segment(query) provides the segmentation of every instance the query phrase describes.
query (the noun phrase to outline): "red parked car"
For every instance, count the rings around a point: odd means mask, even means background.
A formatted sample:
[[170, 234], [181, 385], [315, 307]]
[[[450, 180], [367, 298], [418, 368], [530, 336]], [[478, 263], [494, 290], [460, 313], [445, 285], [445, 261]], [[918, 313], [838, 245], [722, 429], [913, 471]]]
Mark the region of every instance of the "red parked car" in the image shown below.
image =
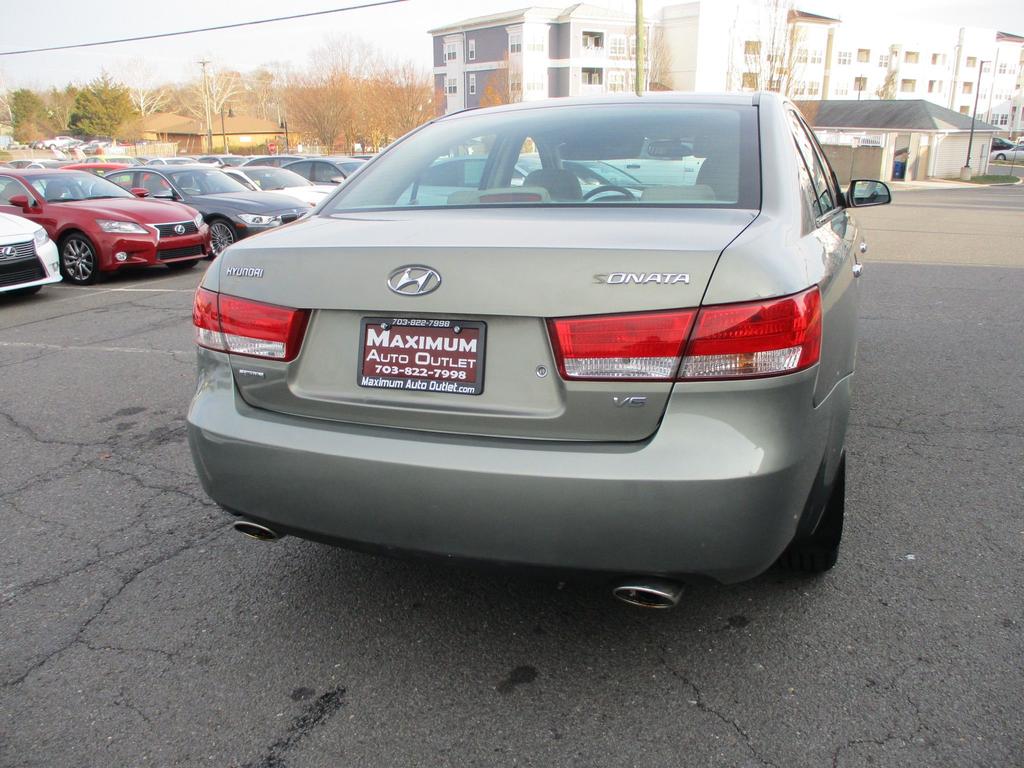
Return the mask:
[[173, 269], [190, 268], [211, 252], [209, 229], [195, 209], [177, 202], [138, 199], [146, 190], [129, 192], [105, 179], [84, 171], [50, 170], [0, 170], [0, 212], [22, 216], [41, 225], [58, 246], [61, 273], [66, 281], [81, 285], [93, 283], [104, 274], [128, 266], [164, 265]]
[[68, 164], [61, 167], [61, 170], [75, 170], [88, 171], [98, 175], [104, 175], [108, 172], [133, 167], [124, 163], [91, 161], [87, 160], [79, 163]]

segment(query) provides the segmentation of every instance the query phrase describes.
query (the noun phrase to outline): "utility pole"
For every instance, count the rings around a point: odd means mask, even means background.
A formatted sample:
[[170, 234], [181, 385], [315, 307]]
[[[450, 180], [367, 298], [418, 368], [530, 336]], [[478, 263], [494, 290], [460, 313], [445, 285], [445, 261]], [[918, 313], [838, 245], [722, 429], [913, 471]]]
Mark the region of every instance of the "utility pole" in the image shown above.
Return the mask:
[[213, 153], [212, 136], [212, 120], [208, 77], [207, 72], [207, 66], [211, 61], [203, 59], [198, 62], [202, 69], [203, 87], [203, 99], [206, 133], [206, 152]]
[[972, 116], [967, 155], [965, 166], [961, 170], [961, 179], [966, 181], [970, 180], [972, 176], [971, 163], [971, 155], [973, 147], [973, 140], [977, 115], [978, 104], [981, 88], [980, 88], [982, 76], [985, 64], [990, 62], [983, 60], [979, 62], [977, 82], [975, 84], [975, 101]]
[[645, 53], [645, 29], [643, 7], [643, 0], [635, 0], [636, 16], [635, 27], [636, 25], [636, 32], [635, 91], [637, 96], [642, 96], [644, 92], [645, 81], [644, 66], [646, 58]]

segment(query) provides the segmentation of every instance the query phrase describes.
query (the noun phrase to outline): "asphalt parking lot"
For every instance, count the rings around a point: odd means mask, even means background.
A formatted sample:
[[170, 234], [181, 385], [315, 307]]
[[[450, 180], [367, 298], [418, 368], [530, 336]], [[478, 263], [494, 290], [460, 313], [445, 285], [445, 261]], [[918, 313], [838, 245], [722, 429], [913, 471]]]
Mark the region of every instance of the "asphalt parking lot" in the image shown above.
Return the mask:
[[222, 766], [265, 768], [328, 766], [913, 766], [1024, 766], [1024, 391], [1024, 186], [905, 192], [892, 206], [862, 213], [872, 243], [864, 275], [860, 355], [851, 428], [847, 535], [838, 568], [816, 581], [772, 572], [743, 585], [692, 587], [672, 612], [642, 612], [615, 602], [594, 584], [564, 583], [371, 557], [295, 539], [266, 544], [242, 538], [200, 491], [185, 444], [184, 414], [194, 385], [189, 308], [199, 274], [136, 273], [87, 290], [56, 286], [30, 299], [0, 300], [0, 763], [23, 767]]

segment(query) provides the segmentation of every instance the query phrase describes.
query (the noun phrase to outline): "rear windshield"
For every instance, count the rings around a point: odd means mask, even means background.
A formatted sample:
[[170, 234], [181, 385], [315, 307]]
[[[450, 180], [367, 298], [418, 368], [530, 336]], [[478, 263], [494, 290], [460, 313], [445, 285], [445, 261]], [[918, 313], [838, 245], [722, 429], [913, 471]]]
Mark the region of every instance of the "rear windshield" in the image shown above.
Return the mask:
[[761, 203], [755, 107], [631, 103], [625, 104], [559, 106], [464, 115], [432, 124], [399, 143], [346, 185], [321, 215], [330, 215], [355, 210], [453, 207], [629, 205], [757, 209]]

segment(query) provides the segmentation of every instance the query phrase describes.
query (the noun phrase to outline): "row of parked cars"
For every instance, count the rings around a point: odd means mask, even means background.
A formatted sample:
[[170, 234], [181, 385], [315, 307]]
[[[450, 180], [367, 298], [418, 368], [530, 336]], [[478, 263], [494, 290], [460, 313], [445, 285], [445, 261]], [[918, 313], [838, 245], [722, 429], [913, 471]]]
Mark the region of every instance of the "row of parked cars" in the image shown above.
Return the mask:
[[[33, 294], [46, 284], [62, 280], [83, 286], [94, 283], [105, 274], [127, 267], [163, 265], [171, 269], [189, 269], [204, 258], [212, 258], [237, 240], [295, 221], [333, 192], [366, 159], [277, 156], [250, 158], [233, 168], [234, 156], [205, 156], [201, 158], [154, 158], [143, 164], [112, 162], [115, 158], [96, 158], [88, 162], [14, 161], [0, 168], [0, 293]], [[320, 166], [329, 166], [331, 177], [321, 183], [310, 180], [316, 169], [321, 177], [329, 172]]]

